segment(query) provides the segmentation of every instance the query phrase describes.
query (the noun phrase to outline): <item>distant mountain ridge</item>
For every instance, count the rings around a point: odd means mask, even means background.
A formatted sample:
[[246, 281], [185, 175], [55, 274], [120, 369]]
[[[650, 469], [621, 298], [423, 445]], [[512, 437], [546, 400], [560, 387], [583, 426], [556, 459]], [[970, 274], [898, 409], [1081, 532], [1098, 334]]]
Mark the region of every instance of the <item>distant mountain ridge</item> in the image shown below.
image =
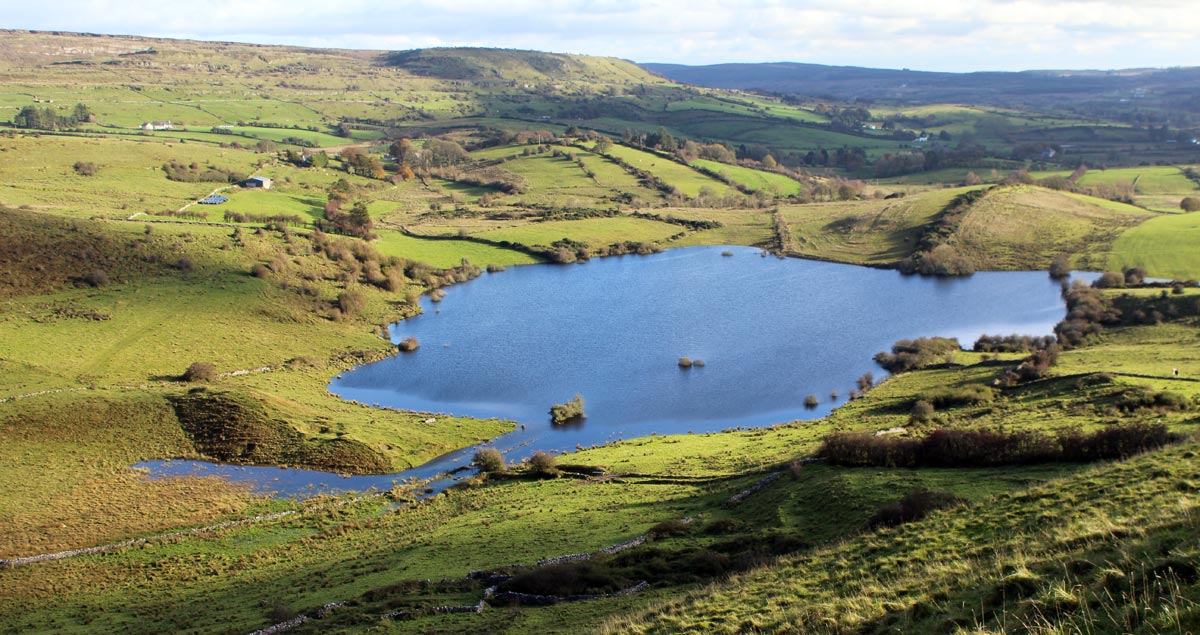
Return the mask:
[[1200, 66], [1162, 69], [1131, 69], [1107, 71], [1032, 70], [1028, 71], [955, 73], [881, 69], [785, 62], [772, 63], [738, 63], [698, 66], [646, 63], [641, 67], [671, 80], [705, 87], [759, 91], [847, 100], [891, 100], [915, 103], [983, 103], [1006, 106], [1021, 105], [1046, 106], [1067, 99], [1139, 100], [1152, 97], [1194, 110], [1200, 95]]

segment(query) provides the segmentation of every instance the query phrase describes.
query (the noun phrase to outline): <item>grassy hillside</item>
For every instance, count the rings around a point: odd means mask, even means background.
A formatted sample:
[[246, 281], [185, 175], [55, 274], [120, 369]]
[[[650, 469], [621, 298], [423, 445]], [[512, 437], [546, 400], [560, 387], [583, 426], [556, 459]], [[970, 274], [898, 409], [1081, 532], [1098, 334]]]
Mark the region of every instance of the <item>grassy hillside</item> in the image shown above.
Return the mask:
[[969, 255], [980, 269], [1044, 269], [1057, 254], [1070, 254], [1076, 268], [1096, 270], [1105, 267], [1108, 249], [1122, 232], [1149, 217], [1145, 211], [1134, 207], [1076, 195], [1063, 194], [1038, 188], [1014, 187], [992, 192], [973, 205], [956, 230], [954, 240], [961, 250]]
[[[1076, 268], [1095, 270], [1106, 268], [1114, 243], [1126, 232], [1152, 216], [1149, 212], [1133, 206], [1081, 195], [1028, 186], [1010, 186], [994, 188], [966, 206], [950, 225], [942, 225], [945, 213], [959, 195], [979, 189], [971, 187], [920, 192], [899, 198], [789, 206], [780, 208], [780, 216], [788, 229], [792, 242], [787, 250], [798, 255], [866, 264], [894, 264], [915, 251], [929, 232], [946, 232], [940, 240], [955, 247], [981, 270], [1044, 269], [1057, 254], [1069, 254]], [[1145, 249], [1145, 245], [1126, 249]]]
[[[415, 482], [367, 496], [272, 499], [208, 477], [149, 480], [132, 463], [177, 458], [309, 467], [348, 473], [391, 473], [500, 434], [514, 424], [381, 408], [340, 400], [326, 389], [338, 372], [395, 353], [385, 327], [420, 310], [419, 295], [505, 267], [693, 245], [747, 245], [803, 257], [891, 267], [940, 240], [985, 269], [1041, 268], [1062, 252], [1079, 268], [1146, 267], [1151, 276], [1196, 277], [1194, 214], [1160, 214], [1197, 189], [1185, 168], [1167, 165], [1087, 171], [1071, 193], [1028, 185], [998, 185], [1012, 169], [1066, 178], [1071, 167], [1014, 156], [1021, 145], [1053, 142], [1100, 153], [1144, 142], [1142, 130], [1065, 114], [965, 105], [876, 105], [865, 115], [844, 104], [681, 86], [617, 59], [518, 51], [439, 49], [393, 53], [6, 31], [0, 35], [0, 150], [0, 527], [0, 559], [107, 545], [110, 549], [28, 564], [0, 562], [0, 633], [246, 633], [305, 616], [292, 632], [494, 633], [665, 632], [1019, 632], [1188, 632], [1196, 620], [1194, 439], [1125, 461], [898, 468], [809, 463], [829, 433], [852, 432], [909, 444], [934, 433], [1000, 430], [1058, 444], [1085, 435], [1167, 426], [1162, 435], [1194, 436], [1200, 387], [1200, 339], [1192, 288], [1113, 290], [1096, 303], [1140, 304], [1121, 322], [1098, 310], [1083, 340], [1030, 380], [1029, 352], [943, 352], [917, 370], [817, 399], [841, 404], [825, 419], [752, 430], [634, 439], [559, 455], [557, 469], [518, 465], [485, 476], [463, 471], [450, 491], [419, 501]], [[869, 530], [871, 520], [920, 487], [958, 503], [899, 529]], [[477, 605], [495, 584], [498, 591], [619, 596], [539, 607], [509, 595], [484, 601], [483, 612], [440, 612], [436, 607]], [[937, 169], [866, 183], [878, 158], [899, 153]], [[989, 148], [974, 159], [952, 154], [971, 138]], [[241, 187], [248, 174], [273, 178], [270, 190]], [[914, 146], [913, 129], [951, 137]], [[1128, 178], [1136, 207], [1081, 192], [1121, 198]], [[170, 119], [171, 130], [143, 131], [142, 123]], [[547, 567], [545, 557], [592, 553]], [[488, 569], [496, 580], [464, 577]]]
[[928, 192], [891, 200], [867, 200], [780, 207], [780, 213], [794, 241], [794, 250], [800, 255], [861, 264], [892, 264], [913, 252], [923, 231], [955, 197], [972, 188]]
[[[1124, 365], [1139, 346], [1151, 357], [1164, 341], [1195, 341], [1195, 322], [1114, 330], [1098, 344], [1069, 353], [1050, 380], [1000, 391], [993, 402], [943, 408], [932, 424], [912, 424], [908, 416], [914, 396], [990, 381], [1017, 365], [1020, 355], [991, 360], [969, 352], [954, 356], [955, 366], [930, 368], [893, 377], [823, 420], [758, 430], [637, 439], [561, 456], [558, 463], [601, 466], [605, 476], [538, 479], [514, 474], [476, 480], [415, 506], [399, 507], [384, 497], [302, 512], [284, 519], [151, 543], [143, 547], [12, 569], [0, 582], [0, 623], [23, 632], [153, 631], [248, 632], [342, 599], [350, 602], [298, 632], [368, 632], [520, 633], [535, 628], [558, 634], [591, 630], [603, 621], [611, 632], [738, 632], [749, 622], [765, 633], [799, 628], [885, 628], [918, 633], [942, 624], [1014, 631], [1036, 623], [1091, 624], [1092, 632], [1121, 632], [1103, 625], [1107, 615], [1130, 615], [1168, 632], [1173, 620], [1193, 624], [1196, 586], [1194, 443], [1105, 465], [1049, 464], [998, 467], [897, 469], [788, 464], [811, 455], [829, 431], [905, 429], [902, 435], [921, 435], [932, 425], [962, 429], [1059, 430], [1077, 425], [1093, 430], [1152, 419], [1186, 433], [1196, 430], [1191, 412], [1115, 412], [1112, 400], [1160, 369]], [[478, 568], [509, 571], [551, 556], [593, 551], [649, 532], [660, 532], [649, 543], [619, 556], [594, 558], [590, 574], [620, 585], [647, 578], [652, 588], [628, 597], [546, 607], [486, 607], [482, 614], [441, 615], [428, 610], [435, 605], [475, 605], [483, 595], [483, 583], [456, 579]], [[866, 531], [864, 526], [880, 509], [918, 487], [952, 493], [966, 502], [900, 528]], [[234, 518], [246, 499], [233, 498], [225, 507], [175, 507], [163, 520], [203, 523], [205, 518]], [[1150, 383], [1195, 395], [1194, 345], [1172, 360], [1190, 373]], [[21, 523], [47, 523], [63, 481], [46, 481], [46, 508], [6, 512]], [[107, 516], [93, 537], [154, 531], [132, 515]], [[147, 495], [146, 484], [132, 483], [100, 498], [118, 502], [134, 486], [146, 502], [187, 495], [204, 504], [196, 489]], [[729, 499], [776, 472], [785, 473], [736, 504]], [[1082, 382], [1079, 377], [1117, 371], [1109, 381]], [[382, 617], [395, 610], [415, 611], [406, 620]], [[276, 503], [274, 509], [307, 509], [304, 504]], [[572, 588], [574, 577], [558, 577], [560, 588]], [[15, 457], [35, 454], [18, 445]], [[82, 492], [71, 495], [86, 510]]]
[[1197, 552], [1194, 484], [1189, 478], [1196, 445], [1091, 470], [1018, 493], [1003, 495], [971, 509], [937, 513], [924, 522], [851, 540], [783, 561], [696, 593], [686, 600], [657, 607], [633, 619], [612, 619], [602, 633], [739, 633], [751, 628], [760, 632], [828, 633], [851, 629], [863, 632], [1037, 632], [1146, 633], [1191, 632], [1200, 625], [1200, 590], [1196, 585]]

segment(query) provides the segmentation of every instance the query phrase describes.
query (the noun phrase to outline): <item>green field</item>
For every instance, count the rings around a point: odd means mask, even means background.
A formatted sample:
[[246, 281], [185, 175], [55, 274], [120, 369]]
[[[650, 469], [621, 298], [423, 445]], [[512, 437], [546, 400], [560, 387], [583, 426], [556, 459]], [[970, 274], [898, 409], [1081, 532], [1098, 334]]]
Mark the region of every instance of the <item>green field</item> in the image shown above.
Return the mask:
[[1113, 269], [1135, 266], [1145, 267], [1152, 276], [1169, 278], [1190, 279], [1200, 277], [1200, 254], [1195, 247], [1200, 239], [1200, 214], [1190, 213], [1184, 214], [1159, 216], [1125, 232], [1114, 243], [1112, 253], [1108, 261], [1108, 268]]
[[1079, 181], [1079, 185], [1087, 186], [1125, 182], [1133, 183], [1138, 195], [1185, 194], [1200, 190], [1200, 185], [1185, 176], [1182, 170], [1173, 166], [1149, 166], [1132, 168], [1091, 169]]
[[762, 191], [780, 196], [791, 196], [801, 192], [802, 186], [799, 182], [783, 175], [755, 169], [729, 165], [707, 160], [698, 159], [693, 161], [692, 165], [704, 168], [716, 173], [725, 175], [729, 179], [754, 191]]
[[670, 186], [676, 188], [684, 195], [690, 197], [700, 196], [702, 191], [712, 193], [709, 195], [724, 196], [735, 192], [731, 187], [720, 181], [697, 172], [666, 157], [615, 144], [608, 153], [637, 168], [650, 171]]
[[434, 240], [411, 237], [396, 231], [379, 230], [379, 240], [373, 243], [374, 248], [382, 254], [398, 256], [417, 260], [441, 267], [449, 267], [457, 265], [464, 259], [477, 266], [497, 265], [502, 267], [535, 263], [539, 261], [525, 253], [467, 241], [445, 240]]
[[564, 221], [551, 221], [483, 232], [475, 235], [493, 241], [507, 241], [529, 246], [547, 246], [556, 241], [566, 238], [594, 246], [603, 246], [622, 241], [657, 242], [683, 231], [681, 227], [650, 220], [627, 217]]

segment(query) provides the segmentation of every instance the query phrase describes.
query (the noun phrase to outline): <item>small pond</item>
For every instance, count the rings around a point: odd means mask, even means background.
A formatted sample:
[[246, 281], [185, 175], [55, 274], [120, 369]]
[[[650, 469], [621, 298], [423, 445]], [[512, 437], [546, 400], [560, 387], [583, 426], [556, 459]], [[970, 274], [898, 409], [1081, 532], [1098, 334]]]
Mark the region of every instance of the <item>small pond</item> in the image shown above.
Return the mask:
[[[392, 326], [393, 341], [416, 336], [421, 348], [348, 371], [331, 381], [330, 390], [346, 399], [417, 411], [513, 420], [524, 426], [494, 441], [510, 460], [519, 460], [537, 450], [560, 451], [653, 434], [697, 433], [822, 417], [845, 400], [862, 373], [884, 374], [871, 359], [898, 339], [935, 335], [957, 337], [968, 348], [980, 334], [1048, 334], [1065, 313], [1059, 285], [1043, 272], [981, 272], [967, 278], [941, 279], [904, 276], [895, 271], [763, 255], [756, 248], [696, 247], [650, 255], [597, 259], [582, 265], [517, 267], [447, 289], [440, 304], [423, 299], [424, 314]], [[255, 468], [200, 466], [185, 469], [228, 471], [230, 478], [252, 481], [284, 493], [390, 486], [391, 481], [417, 476], [425, 478], [466, 464], [475, 448], [464, 448], [413, 470], [385, 477], [335, 477], [263, 472], [270, 480], [263, 484]], [[550, 424], [549, 405], [566, 401], [578, 393], [585, 399], [587, 419], [563, 427]], [[142, 464], [155, 474], [180, 473], [184, 467], [164, 471], [161, 462]], [[704, 367], [679, 368], [679, 357], [704, 360]], [[804, 406], [808, 394], [820, 399], [815, 409]]]

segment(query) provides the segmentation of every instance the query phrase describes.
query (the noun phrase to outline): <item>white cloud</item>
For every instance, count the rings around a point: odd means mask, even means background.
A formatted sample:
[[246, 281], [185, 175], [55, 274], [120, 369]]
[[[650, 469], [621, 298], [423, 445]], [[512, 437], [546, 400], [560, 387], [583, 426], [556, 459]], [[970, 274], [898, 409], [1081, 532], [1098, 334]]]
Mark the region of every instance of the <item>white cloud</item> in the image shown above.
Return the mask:
[[193, 0], [184, 12], [141, 0], [59, 0], [53, 13], [25, 3], [7, 9], [5, 22], [13, 28], [133, 34], [317, 46], [393, 49], [443, 45], [493, 46], [608, 55], [637, 60], [697, 64], [725, 62], [788, 61], [954, 71], [1041, 68], [1101, 68], [1200, 65], [1195, 33], [1200, 32], [1200, 4], [1190, 0], [925, 0], [921, 2], [890, 0], [695, 0], [688, 2], [609, 0], [421, 0], [382, 2], [370, 0], [261, 0], [251, 5], [235, 0]]

